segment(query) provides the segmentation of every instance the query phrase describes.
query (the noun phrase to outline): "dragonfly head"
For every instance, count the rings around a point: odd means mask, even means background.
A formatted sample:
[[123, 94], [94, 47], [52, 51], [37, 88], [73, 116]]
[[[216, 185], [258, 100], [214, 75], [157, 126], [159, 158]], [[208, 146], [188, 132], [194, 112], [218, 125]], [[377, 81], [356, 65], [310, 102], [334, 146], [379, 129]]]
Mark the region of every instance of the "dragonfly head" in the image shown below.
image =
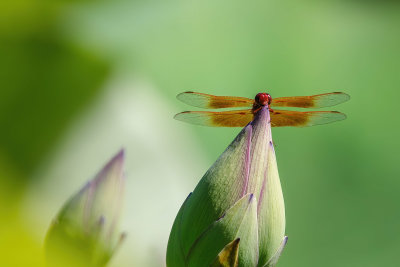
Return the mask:
[[261, 106], [270, 105], [272, 98], [270, 94], [266, 93], [258, 93], [255, 97], [255, 102], [259, 105]]

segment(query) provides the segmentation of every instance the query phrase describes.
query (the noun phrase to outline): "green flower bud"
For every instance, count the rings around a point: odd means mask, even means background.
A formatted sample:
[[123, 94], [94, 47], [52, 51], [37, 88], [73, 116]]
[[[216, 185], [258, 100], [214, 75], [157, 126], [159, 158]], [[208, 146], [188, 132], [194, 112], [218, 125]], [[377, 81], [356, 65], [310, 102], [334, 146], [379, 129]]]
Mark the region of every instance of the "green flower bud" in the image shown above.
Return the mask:
[[[285, 217], [284, 202], [279, 178], [276, 159], [272, 141], [269, 111], [265, 105], [255, 116], [254, 120], [245, 127], [202, 178], [194, 190], [188, 197], [179, 211], [171, 231], [167, 251], [167, 267], [194, 266], [248, 266], [274, 266], [287, 241], [285, 235]], [[240, 238], [240, 243], [231, 251], [238, 249], [237, 263], [226, 265], [230, 258], [234, 257], [233, 252], [229, 252], [229, 245]]]
[[124, 151], [120, 151], [97, 175], [94, 179], [89, 182], [65, 204], [53, 222], [47, 234], [45, 245], [46, 259], [49, 266], [105, 266], [122, 240], [124, 235], [117, 232], [119, 217], [122, 206], [122, 199], [124, 188], [124, 178], [123, 174], [124, 156]]

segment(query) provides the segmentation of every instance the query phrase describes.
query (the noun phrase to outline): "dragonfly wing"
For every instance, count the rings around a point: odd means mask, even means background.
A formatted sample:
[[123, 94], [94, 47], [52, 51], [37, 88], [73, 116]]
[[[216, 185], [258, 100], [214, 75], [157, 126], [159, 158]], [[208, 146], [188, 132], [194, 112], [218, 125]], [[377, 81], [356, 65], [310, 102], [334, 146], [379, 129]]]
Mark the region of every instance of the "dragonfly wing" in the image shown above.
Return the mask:
[[187, 91], [177, 95], [177, 99], [189, 105], [201, 108], [214, 109], [224, 108], [243, 107], [251, 107], [254, 101], [248, 98], [241, 97], [225, 96], [216, 96], [197, 92]]
[[205, 126], [220, 127], [242, 127], [246, 126], [249, 122], [253, 120], [253, 113], [251, 109], [247, 110], [243, 110], [219, 112], [195, 111], [187, 111], [176, 114], [174, 118], [181, 121], [193, 124]]
[[303, 127], [318, 125], [330, 123], [337, 121], [343, 120], [347, 117], [345, 114], [335, 111], [317, 111], [305, 112], [282, 110], [271, 110], [271, 127], [282, 127], [286, 126]]
[[283, 97], [277, 98], [273, 98], [271, 102], [271, 107], [288, 107], [311, 108], [319, 108], [333, 106], [347, 101], [351, 98], [348, 94], [341, 92], [335, 92], [331, 93], [328, 93], [310, 96]]

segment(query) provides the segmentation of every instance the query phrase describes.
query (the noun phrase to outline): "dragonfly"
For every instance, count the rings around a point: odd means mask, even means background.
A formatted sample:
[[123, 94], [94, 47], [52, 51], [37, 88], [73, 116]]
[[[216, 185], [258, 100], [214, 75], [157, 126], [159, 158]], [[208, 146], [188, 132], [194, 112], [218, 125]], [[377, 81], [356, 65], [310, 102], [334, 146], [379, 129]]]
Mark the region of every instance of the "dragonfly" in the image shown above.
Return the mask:
[[200, 108], [211, 109], [244, 108], [247, 109], [239, 109], [219, 111], [186, 111], [176, 114], [174, 118], [181, 121], [197, 125], [217, 127], [243, 127], [253, 120], [259, 110], [268, 105], [272, 127], [283, 127], [287, 126], [298, 127], [305, 127], [330, 123], [346, 119], [346, 115], [337, 111], [301, 111], [278, 109], [283, 107], [306, 108], [319, 108], [330, 107], [347, 101], [351, 98], [348, 94], [341, 92], [336, 92], [307, 96], [302, 96], [282, 97], [272, 98], [269, 93], [258, 93], [253, 100], [245, 97], [227, 96], [218, 96], [202, 93], [190, 91], [186, 91], [177, 95], [177, 99], [189, 105]]

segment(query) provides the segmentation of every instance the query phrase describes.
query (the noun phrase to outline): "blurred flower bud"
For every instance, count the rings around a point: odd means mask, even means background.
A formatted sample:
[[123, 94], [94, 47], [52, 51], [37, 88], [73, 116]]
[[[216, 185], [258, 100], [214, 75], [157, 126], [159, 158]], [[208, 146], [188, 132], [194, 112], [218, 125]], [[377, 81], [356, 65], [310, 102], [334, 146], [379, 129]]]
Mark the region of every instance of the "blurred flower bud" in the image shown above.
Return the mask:
[[94, 179], [89, 182], [65, 204], [53, 222], [47, 234], [45, 245], [46, 258], [48, 266], [105, 266], [112, 256], [115, 250], [125, 236], [117, 231], [120, 214], [122, 206], [124, 186], [123, 166], [124, 164], [124, 151], [122, 150], [100, 171]]
[[279, 178], [276, 159], [272, 141], [269, 111], [266, 105], [256, 115], [253, 121], [246, 126], [202, 178], [194, 190], [188, 197], [180, 209], [173, 225], [170, 235], [167, 252], [167, 267], [194, 266], [275, 266], [287, 240], [285, 236], [285, 217], [284, 202]]

